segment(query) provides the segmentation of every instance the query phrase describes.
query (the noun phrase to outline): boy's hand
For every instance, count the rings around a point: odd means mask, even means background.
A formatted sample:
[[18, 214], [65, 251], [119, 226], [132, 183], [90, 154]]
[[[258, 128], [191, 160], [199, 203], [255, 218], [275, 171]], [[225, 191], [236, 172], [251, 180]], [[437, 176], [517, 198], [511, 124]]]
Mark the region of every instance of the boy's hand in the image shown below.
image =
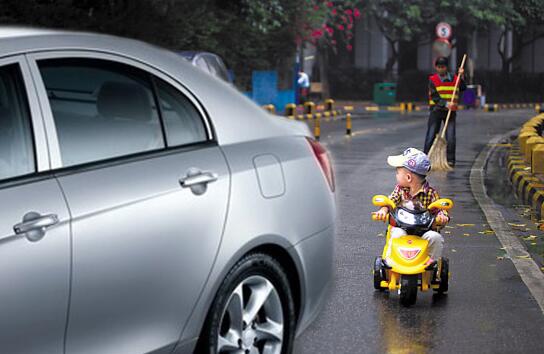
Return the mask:
[[382, 208], [378, 210], [375, 214], [377, 220], [383, 221], [386, 219], [388, 212], [389, 214], [389, 209], [386, 207], [382, 207]]
[[446, 216], [442, 214], [438, 214], [435, 220], [436, 225], [438, 226], [442, 226], [447, 224], [449, 220], [450, 219]]
[[459, 76], [462, 77], [463, 77], [465, 70], [464, 72], [464, 68], [459, 68], [458, 73]]

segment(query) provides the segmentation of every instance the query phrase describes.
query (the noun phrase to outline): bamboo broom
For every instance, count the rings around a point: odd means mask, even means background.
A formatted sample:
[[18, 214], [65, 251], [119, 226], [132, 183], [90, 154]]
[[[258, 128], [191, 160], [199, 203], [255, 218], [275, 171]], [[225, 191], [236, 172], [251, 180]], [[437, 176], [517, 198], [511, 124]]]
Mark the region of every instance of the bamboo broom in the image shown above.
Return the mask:
[[[444, 127], [443, 126], [442, 132], [435, 137], [435, 140], [429, 151], [429, 158], [431, 162], [431, 166], [433, 171], [450, 171], [454, 169], [448, 164], [447, 157], [447, 143], [445, 138], [445, 134], [448, 126], [452, 110], [452, 106], [454, 103], [458, 88], [460, 79], [460, 77], [458, 74], [455, 84], [453, 93], [450, 102], [450, 107], [449, 107]], [[460, 69], [464, 68], [465, 60], [466, 62], [467, 55], [465, 54], [462, 59]]]

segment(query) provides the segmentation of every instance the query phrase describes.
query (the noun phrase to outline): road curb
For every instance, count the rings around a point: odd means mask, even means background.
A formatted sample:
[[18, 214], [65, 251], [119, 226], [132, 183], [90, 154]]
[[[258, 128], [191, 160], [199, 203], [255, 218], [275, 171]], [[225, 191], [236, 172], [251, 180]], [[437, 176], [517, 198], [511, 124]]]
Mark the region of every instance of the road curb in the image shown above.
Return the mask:
[[[485, 170], [489, 157], [499, 142], [507, 137], [516, 133], [517, 129], [506, 134], [494, 137], [489, 143], [478, 155], [470, 171], [470, 183], [472, 192], [487, 220], [491, 228], [495, 233], [499, 241], [510, 258], [523, 281], [538, 304], [544, 315], [544, 275], [506, 222], [500, 210], [491, 198], [488, 196], [485, 188], [484, 179]], [[522, 176], [521, 172], [517, 172], [516, 176]]]
[[[529, 162], [526, 155], [528, 151], [523, 151], [520, 136], [513, 142], [509, 152], [507, 160], [508, 174], [518, 198], [533, 209], [539, 221], [544, 218], [544, 180], [538, 177], [533, 174], [533, 165]], [[530, 155], [533, 152], [528, 150]]]

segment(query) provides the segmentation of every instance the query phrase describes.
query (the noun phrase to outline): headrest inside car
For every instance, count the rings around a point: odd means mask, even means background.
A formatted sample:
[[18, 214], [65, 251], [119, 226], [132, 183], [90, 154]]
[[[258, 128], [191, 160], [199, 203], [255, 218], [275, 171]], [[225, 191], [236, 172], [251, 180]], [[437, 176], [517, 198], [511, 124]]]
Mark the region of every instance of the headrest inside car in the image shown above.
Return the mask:
[[97, 98], [97, 109], [99, 114], [108, 119], [117, 118], [144, 121], [150, 121], [152, 116], [152, 108], [148, 94], [144, 88], [136, 84], [120, 82], [106, 81], [100, 88]]

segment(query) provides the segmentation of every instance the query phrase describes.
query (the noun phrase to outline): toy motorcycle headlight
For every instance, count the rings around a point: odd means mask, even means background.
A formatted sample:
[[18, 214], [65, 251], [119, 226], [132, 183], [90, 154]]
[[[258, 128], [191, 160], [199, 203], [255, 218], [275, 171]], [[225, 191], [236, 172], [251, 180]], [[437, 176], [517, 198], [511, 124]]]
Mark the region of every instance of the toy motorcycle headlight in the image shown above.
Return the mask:
[[432, 217], [429, 212], [415, 213], [409, 211], [401, 208], [397, 212], [397, 220], [401, 223], [408, 225], [427, 225], [431, 221]]
[[414, 225], [416, 224], [416, 215], [413, 214], [403, 209], [398, 209], [397, 216], [398, 221], [405, 224]]

